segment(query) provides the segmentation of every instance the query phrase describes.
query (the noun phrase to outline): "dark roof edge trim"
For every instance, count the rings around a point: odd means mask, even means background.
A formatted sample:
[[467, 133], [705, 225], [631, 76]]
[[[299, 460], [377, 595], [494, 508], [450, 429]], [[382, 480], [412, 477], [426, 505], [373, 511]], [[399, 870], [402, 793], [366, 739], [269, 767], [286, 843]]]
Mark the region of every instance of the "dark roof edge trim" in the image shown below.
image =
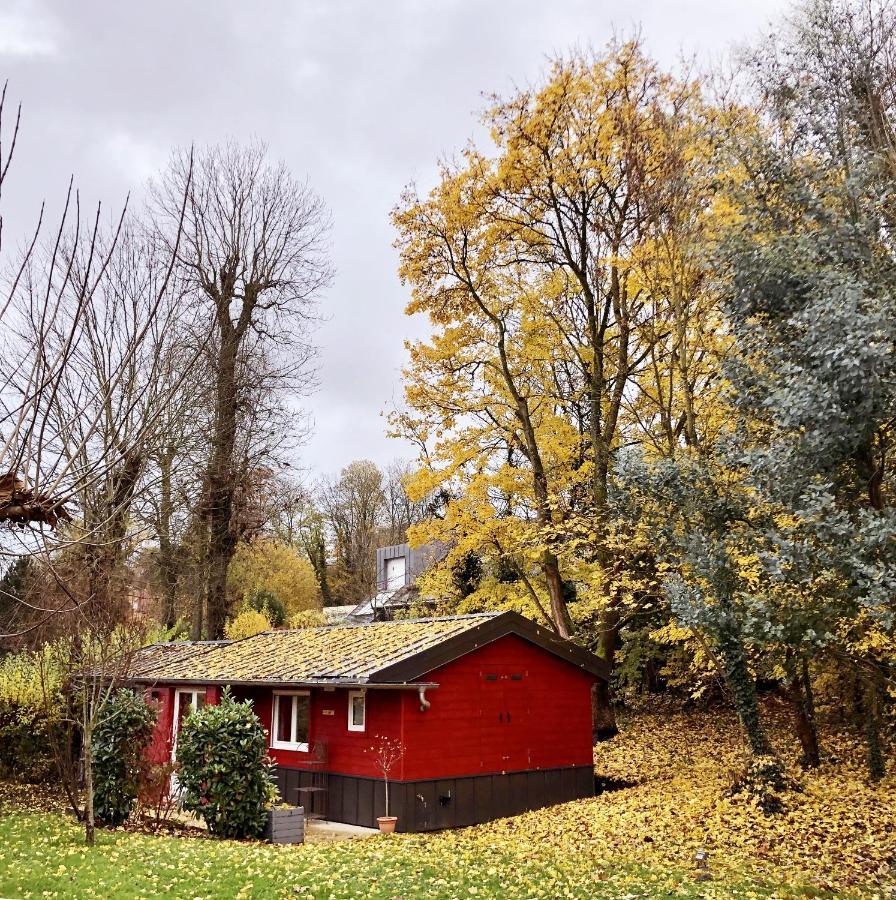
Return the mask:
[[508, 611], [485, 621], [481, 624], [453, 636], [433, 647], [419, 652], [401, 661], [385, 667], [370, 674], [369, 681], [378, 683], [410, 682], [489, 643], [509, 635], [515, 635], [535, 645], [570, 664], [606, 681], [610, 678], [610, 668], [607, 663], [586, 649], [568, 640], [559, 637], [516, 612]]
[[434, 689], [439, 687], [438, 682], [418, 681], [375, 683], [358, 679], [298, 681], [268, 679], [264, 680], [193, 678], [162, 678], [151, 676], [133, 676], [122, 680], [124, 684], [129, 683], [145, 685], [177, 685], [244, 686], [248, 687], [291, 688], [311, 688], [315, 687], [361, 689], [368, 688], [402, 690]]

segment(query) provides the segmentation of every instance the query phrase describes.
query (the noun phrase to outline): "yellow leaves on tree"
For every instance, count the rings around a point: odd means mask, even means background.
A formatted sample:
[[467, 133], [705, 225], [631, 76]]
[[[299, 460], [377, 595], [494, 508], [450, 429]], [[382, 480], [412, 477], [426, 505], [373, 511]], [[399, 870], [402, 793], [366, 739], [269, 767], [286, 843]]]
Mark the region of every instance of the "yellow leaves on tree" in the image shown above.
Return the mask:
[[284, 543], [267, 539], [259, 539], [239, 546], [228, 571], [228, 587], [231, 595], [244, 601], [254, 592], [263, 590], [272, 592], [284, 605], [287, 618], [302, 610], [320, 607], [319, 587], [313, 569], [304, 554]]
[[555, 61], [542, 85], [494, 101], [483, 116], [495, 147], [490, 154], [468, 146], [460, 163], [441, 167], [439, 184], [424, 198], [409, 188], [394, 215], [403, 278], [413, 291], [408, 314], [426, 313], [434, 327], [431, 338], [409, 345], [410, 361], [405, 373], [406, 410], [392, 417], [393, 430], [424, 448], [425, 467], [408, 486], [413, 493], [449, 497], [443, 517], [414, 530], [412, 541], [441, 540], [451, 544], [441, 572], [428, 576], [431, 592], [451, 596], [451, 573], [472, 552], [485, 559], [485, 573], [469, 603], [520, 606], [566, 635], [573, 627], [571, 583], [586, 587], [590, 605], [615, 608], [598, 630], [614, 646], [620, 603], [649, 592], [621, 579], [640, 567], [618, 563], [627, 554], [648, 558], [623, 525], [614, 525], [608, 504], [609, 460], [620, 444], [639, 443], [661, 454], [713, 432], [718, 357], [724, 349], [700, 246], [713, 226], [709, 187], [720, 170], [710, 125], [720, 113], [703, 103], [698, 85], [663, 74], [634, 41]]
[[318, 609], [307, 609], [295, 613], [289, 620], [288, 624], [290, 629], [295, 629], [321, 627], [327, 625], [326, 619], [322, 610]]
[[225, 637], [230, 640], [241, 640], [269, 630], [273, 627], [270, 620], [263, 612], [252, 609], [244, 609], [234, 619], [228, 620], [225, 626]]

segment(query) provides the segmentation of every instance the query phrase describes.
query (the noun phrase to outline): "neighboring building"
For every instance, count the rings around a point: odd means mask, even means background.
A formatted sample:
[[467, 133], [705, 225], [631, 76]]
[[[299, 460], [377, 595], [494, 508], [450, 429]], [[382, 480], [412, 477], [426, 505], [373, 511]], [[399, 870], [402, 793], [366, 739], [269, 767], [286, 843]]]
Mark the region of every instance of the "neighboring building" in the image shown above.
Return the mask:
[[223, 686], [230, 686], [235, 697], [251, 699], [268, 735], [283, 800], [331, 820], [372, 827], [384, 810], [384, 783], [370, 748], [379, 736], [404, 741], [405, 752], [390, 776], [391, 812], [399, 817], [399, 831], [421, 831], [468, 825], [594, 794], [591, 730], [591, 689], [596, 680], [607, 677], [606, 664], [591, 653], [512, 612], [268, 632], [235, 642], [161, 644], [142, 649], [133, 666], [131, 681], [144, 686], [160, 706], [152, 757], [159, 762], [175, 755], [177, 730], [190, 709], [219, 700]]
[[356, 607], [350, 604], [349, 605], [327, 606], [323, 607], [322, 612], [327, 625], [334, 625], [343, 623], [353, 611]]
[[415, 585], [416, 578], [431, 566], [443, 559], [449, 548], [446, 544], [435, 542], [413, 549], [407, 542], [376, 549], [376, 594], [357, 605], [348, 616], [347, 621], [354, 624], [390, 620], [416, 606], [431, 606], [426, 612], [431, 612], [433, 605], [421, 600], [419, 592]]

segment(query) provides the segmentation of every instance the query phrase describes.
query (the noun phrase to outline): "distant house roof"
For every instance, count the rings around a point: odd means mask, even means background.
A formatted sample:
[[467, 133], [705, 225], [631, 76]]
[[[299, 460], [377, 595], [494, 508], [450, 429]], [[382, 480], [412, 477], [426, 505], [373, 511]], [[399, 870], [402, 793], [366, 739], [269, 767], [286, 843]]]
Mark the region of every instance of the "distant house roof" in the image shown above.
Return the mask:
[[347, 622], [351, 624], [362, 624], [394, 618], [395, 614], [406, 612], [416, 606], [424, 606], [423, 612], [429, 612], [436, 603], [421, 598], [419, 589], [413, 584], [391, 591], [382, 591], [352, 608], [346, 618]]
[[590, 652], [543, 629], [518, 614], [509, 612], [437, 618], [404, 620], [281, 631], [269, 631], [239, 641], [157, 645], [141, 649], [131, 667], [131, 680], [139, 682], [170, 682], [224, 684], [374, 685], [405, 684], [416, 681], [435, 669], [500, 637], [515, 634], [598, 677], [607, 678], [607, 665]]
[[346, 619], [355, 607], [350, 604], [346, 605], [327, 606], [323, 607], [322, 611], [327, 625], [331, 625], [338, 624]]

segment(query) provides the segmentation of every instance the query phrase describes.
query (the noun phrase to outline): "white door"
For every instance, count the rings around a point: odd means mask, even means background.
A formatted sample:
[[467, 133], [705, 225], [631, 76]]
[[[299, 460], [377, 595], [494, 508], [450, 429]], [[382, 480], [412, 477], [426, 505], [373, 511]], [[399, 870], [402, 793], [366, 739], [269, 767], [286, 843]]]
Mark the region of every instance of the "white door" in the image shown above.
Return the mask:
[[[178, 733], [184, 721], [191, 712], [202, 707], [205, 703], [205, 689], [176, 689], [175, 694], [172, 727], [172, 747], [171, 758], [172, 762], [176, 762], [177, 740]], [[171, 793], [177, 793], [179, 787], [176, 775], [171, 774]]]
[[397, 558], [387, 559], [385, 565], [385, 569], [386, 591], [392, 591], [397, 590], [405, 585], [406, 567], [406, 561], [405, 557], [395, 557]]

